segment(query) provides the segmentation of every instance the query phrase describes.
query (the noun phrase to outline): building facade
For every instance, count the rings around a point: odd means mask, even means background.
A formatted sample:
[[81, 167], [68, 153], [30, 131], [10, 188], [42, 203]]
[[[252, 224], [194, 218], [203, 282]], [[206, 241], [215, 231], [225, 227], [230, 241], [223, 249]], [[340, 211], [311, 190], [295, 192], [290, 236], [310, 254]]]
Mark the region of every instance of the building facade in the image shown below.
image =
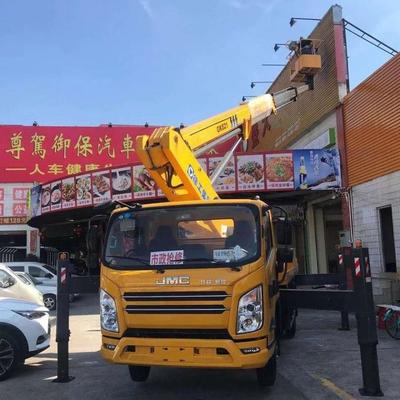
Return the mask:
[[[284, 107], [275, 115], [257, 125], [252, 138], [252, 148], [258, 150], [311, 149], [336, 149], [340, 151], [341, 163], [345, 163], [344, 152], [342, 109], [342, 101], [348, 89], [347, 63], [345, 53], [343, 20], [341, 7], [336, 5], [331, 7], [307, 38], [316, 40], [318, 47], [317, 54], [321, 54], [322, 68], [314, 78], [314, 90], [302, 94], [297, 101]], [[291, 202], [291, 206], [302, 210], [297, 213], [303, 217], [296, 222], [296, 232], [297, 242], [296, 249], [301, 271], [307, 273], [318, 273], [335, 272], [337, 268], [336, 246], [340, 243], [340, 237], [347, 229], [342, 212], [347, 209], [347, 205], [340, 196], [330, 190], [317, 195], [310, 190], [307, 196], [300, 198], [294, 193], [291, 201], [285, 197], [273, 201]], [[266, 92], [276, 92], [294, 84], [290, 80], [290, 72], [293, 68], [294, 58], [292, 58]]]
[[400, 129], [400, 80], [395, 77], [400, 76], [400, 55], [396, 55], [348, 94], [344, 101], [344, 121], [347, 158], [347, 177], [351, 190], [353, 238], [362, 240], [364, 246], [369, 248], [371, 269], [374, 277], [375, 294], [378, 299], [385, 302], [400, 300], [399, 280], [400, 276]]

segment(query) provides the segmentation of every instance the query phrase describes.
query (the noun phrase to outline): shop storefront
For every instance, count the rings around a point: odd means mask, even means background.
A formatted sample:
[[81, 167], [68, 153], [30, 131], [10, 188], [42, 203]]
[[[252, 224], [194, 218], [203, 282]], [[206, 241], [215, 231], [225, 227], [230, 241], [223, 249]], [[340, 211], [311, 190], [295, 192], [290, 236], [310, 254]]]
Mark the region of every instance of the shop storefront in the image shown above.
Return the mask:
[[[0, 125], [0, 261], [23, 261], [28, 254], [34, 255], [47, 263], [55, 263], [60, 242], [52, 240], [51, 232], [41, 232], [27, 225], [27, 195], [31, 187], [39, 182], [43, 182], [80, 173], [87, 173], [102, 168], [121, 165], [137, 160], [134, 148], [135, 137], [140, 134], [150, 134], [155, 127], [141, 126], [58, 127], [39, 126]], [[65, 241], [71, 240], [75, 242], [81, 235], [78, 227], [72, 227], [72, 231], [62, 228]], [[68, 185], [64, 184], [64, 196], [68, 197]], [[61, 196], [61, 192], [54, 191], [53, 197]]]
[[[167, 200], [155, 185], [146, 168], [139, 164], [132, 164], [114, 168], [103, 169], [47, 182], [33, 187], [30, 193], [29, 224], [40, 231], [42, 243], [47, 246], [57, 248], [61, 251], [68, 251], [72, 256], [73, 262], [77, 265], [87, 264], [86, 234], [89, 218], [99, 212], [93, 206], [103, 204], [110, 200], [127, 202], [155, 202]], [[276, 203], [272, 197], [281, 198], [290, 195], [300, 200], [309, 197], [317, 198], [323, 193], [328, 196], [341, 186], [340, 169], [340, 158], [336, 149], [318, 150], [314, 149], [248, 154], [236, 154], [221, 173], [214, 185], [220, 197], [252, 197], [256, 195], [272, 204]], [[279, 205], [287, 209], [291, 221], [296, 230], [303, 214], [302, 210], [292, 206], [290, 202], [280, 201]], [[200, 159], [200, 163], [210, 176], [218, 166], [223, 157], [208, 156]], [[312, 169], [316, 159], [320, 170], [318, 180], [307, 179], [307, 170]], [[309, 155], [313, 155], [311, 162]]]

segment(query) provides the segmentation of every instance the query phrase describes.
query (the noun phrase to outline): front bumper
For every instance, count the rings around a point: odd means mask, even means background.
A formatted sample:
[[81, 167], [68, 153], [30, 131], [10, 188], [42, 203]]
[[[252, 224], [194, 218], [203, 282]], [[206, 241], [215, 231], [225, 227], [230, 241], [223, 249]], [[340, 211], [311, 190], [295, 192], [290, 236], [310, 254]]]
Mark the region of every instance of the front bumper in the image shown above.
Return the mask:
[[[263, 367], [274, 352], [274, 343], [267, 347], [267, 338], [262, 339], [238, 342], [227, 339], [192, 339], [138, 338], [125, 337], [120, 339], [115, 339], [103, 336], [101, 354], [109, 362], [129, 365], [194, 367], [237, 368], [247, 369]], [[241, 349], [258, 348], [257, 353], [244, 354]]]

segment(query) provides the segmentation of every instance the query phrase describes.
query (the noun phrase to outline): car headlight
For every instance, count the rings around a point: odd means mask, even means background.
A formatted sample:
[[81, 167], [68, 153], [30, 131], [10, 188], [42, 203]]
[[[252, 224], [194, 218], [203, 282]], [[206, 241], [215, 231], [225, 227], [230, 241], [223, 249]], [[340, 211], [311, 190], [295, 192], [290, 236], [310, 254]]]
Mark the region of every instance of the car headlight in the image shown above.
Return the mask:
[[100, 307], [101, 325], [103, 329], [109, 331], [114, 332], [118, 332], [119, 328], [118, 326], [117, 311], [114, 298], [102, 289], [100, 291]]
[[16, 313], [30, 320], [38, 319], [46, 315], [47, 314], [46, 312], [38, 311], [20, 311], [12, 310]]
[[238, 305], [237, 328], [237, 333], [248, 333], [253, 332], [261, 328], [263, 321], [263, 300], [262, 287], [261, 285], [244, 294], [240, 299]]

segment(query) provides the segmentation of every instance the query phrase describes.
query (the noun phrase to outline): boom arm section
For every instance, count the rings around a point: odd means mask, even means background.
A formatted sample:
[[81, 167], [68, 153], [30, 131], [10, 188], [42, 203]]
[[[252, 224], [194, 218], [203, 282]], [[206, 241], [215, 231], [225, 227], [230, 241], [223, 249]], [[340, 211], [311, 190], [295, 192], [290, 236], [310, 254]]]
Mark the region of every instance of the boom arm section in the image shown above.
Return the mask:
[[[266, 94], [255, 98], [234, 108], [190, 126], [179, 130], [172, 127], [157, 128], [150, 136], [138, 136], [136, 140], [136, 150], [139, 157], [159, 187], [170, 201], [202, 200], [217, 199], [218, 195], [213, 187], [213, 178], [210, 179], [197, 160], [196, 157], [218, 144], [222, 143], [234, 137], [238, 138], [234, 148], [242, 141], [247, 141], [250, 137], [252, 125], [266, 118], [281, 107], [296, 100], [299, 94], [309, 89], [308, 84], [297, 88], [292, 87], [274, 94]], [[234, 149], [221, 162], [222, 166], [228, 161]]]

